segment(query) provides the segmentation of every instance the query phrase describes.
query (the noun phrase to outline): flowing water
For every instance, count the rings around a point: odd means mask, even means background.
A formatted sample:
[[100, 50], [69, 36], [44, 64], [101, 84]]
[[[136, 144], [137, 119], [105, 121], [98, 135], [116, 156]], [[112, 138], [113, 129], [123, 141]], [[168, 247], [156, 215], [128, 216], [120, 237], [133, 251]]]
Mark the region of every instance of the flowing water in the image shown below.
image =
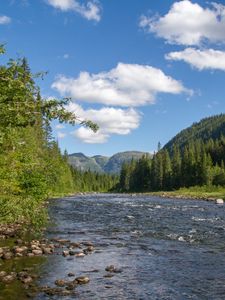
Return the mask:
[[[182, 299], [208, 299], [212, 300], [225, 299], [225, 206], [203, 201], [167, 199], [149, 196], [108, 194], [97, 194], [95, 195], [83, 195], [54, 200], [50, 203], [50, 214], [55, 223], [48, 230], [48, 238], [57, 237], [68, 239], [75, 242], [90, 241], [95, 245], [95, 252], [82, 258], [72, 257], [64, 257], [60, 255], [49, 256], [47, 260], [42, 266], [42, 274], [39, 284], [54, 286], [54, 280], [67, 277], [68, 272], [73, 272], [77, 275], [88, 275], [91, 283], [77, 287], [77, 296], [64, 297], [63, 299], [95, 299], [140, 299]], [[104, 268], [109, 265], [113, 265], [122, 270], [111, 278], [104, 277], [107, 273]], [[49, 295], [39, 294], [36, 299], [49, 299]], [[50, 299], [62, 299], [58, 296], [54, 296]]]

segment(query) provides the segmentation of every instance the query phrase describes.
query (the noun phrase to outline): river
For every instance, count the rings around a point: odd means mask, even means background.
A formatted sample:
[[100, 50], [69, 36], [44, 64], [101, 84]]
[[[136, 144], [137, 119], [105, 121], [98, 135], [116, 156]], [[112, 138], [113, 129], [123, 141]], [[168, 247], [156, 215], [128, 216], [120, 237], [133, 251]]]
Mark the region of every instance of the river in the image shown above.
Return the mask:
[[[72, 257], [67, 258], [60, 255], [49, 256], [47, 260], [42, 266], [40, 284], [47, 284], [52, 285], [56, 279], [65, 278], [69, 272], [74, 272], [77, 276], [86, 274], [90, 279], [90, 283], [77, 287], [77, 297], [64, 297], [63, 299], [127, 299], [131, 300], [164, 299], [214, 299], [225, 299], [225, 206], [205, 201], [166, 199], [142, 195], [95, 194], [91, 195], [83, 195], [54, 200], [50, 202], [49, 211], [53, 224], [49, 227], [47, 234], [49, 238], [58, 237], [76, 242], [89, 241], [93, 242], [95, 249], [93, 253], [82, 258]], [[106, 277], [105, 267], [113, 265], [120, 269], [121, 273], [116, 273], [110, 278]], [[39, 294], [35, 299], [49, 299], [45, 294]], [[50, 299], [61, 299], [63, 298], [55, 296]]]

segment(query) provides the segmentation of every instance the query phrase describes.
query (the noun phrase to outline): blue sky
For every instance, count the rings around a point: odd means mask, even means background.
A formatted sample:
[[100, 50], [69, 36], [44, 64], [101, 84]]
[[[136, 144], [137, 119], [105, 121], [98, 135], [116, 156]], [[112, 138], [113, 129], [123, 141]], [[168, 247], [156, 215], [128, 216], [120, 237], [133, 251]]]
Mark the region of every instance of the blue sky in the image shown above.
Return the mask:
[[90, 119], [101, 125], [97, 135], [84, 128], [67, 126], [63, 127], [53, 122], [53, 132], [62, 150], [66, 148], [69, 153], [82, 152], [88, 155], [108, 155], [127, 150], [137, 150], [150, 152], [156, 149], [159, 141], [164, 144], [182, 129], [205, 117], [225, 112], [224, 90], [225, 74], [225, 1], [195, 1], [183, 0], [179, 1], [163, 0], [152, 1], [146, 0], [101, 0], [97, 1], [67, 0], [5, 0], [0, 3], [0, 25], [1, 43], [6, 43], [7, 57], [27, 56], [33, 72], [40, 71], [49, 71], [44, 81], [39, 82], [44, 97], [71, 97], [72, 101], [68, 109], [75, 112], [81, 119]]

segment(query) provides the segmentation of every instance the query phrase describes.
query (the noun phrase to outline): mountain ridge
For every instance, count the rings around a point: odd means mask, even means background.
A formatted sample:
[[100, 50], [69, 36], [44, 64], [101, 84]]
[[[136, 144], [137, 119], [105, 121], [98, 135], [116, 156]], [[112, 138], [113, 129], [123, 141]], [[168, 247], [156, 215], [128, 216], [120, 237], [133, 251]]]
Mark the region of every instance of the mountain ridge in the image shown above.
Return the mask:
[[80, 153], [73, 153], [68, 155], [69, 164], [78, 169], [82, 171], [85, 171], [90, 170], [94, 172], [113, 174], [118, 174], [120, 171], [123, 163], [131, 161], [132, 159], [136, 160], [140, 159], [143, 155], [147, 154], [147, 152], [135, 151], [125, 151], [123, 152], [119, 152], [115, 154], [110, 157], [101, 155], [87, 156], [85, 154], [78, 152]]

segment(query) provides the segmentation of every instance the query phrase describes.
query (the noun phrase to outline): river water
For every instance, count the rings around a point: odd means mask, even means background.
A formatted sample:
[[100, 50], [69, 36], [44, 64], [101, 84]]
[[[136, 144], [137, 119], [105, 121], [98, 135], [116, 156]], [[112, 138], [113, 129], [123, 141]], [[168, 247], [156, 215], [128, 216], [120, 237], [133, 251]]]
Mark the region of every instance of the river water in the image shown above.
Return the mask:
[[[66, 258], [61, 255], [50, 256], [42, 267], [42, 275], [39, 283], [52, 285], [56, 279], [65, 278], [69, 272], [74, 272], [76, 276], [85, 275], [89, 276], [91, 283], [77, 287], [77, 296], [64, 297], [63, 299], [129, 299], [174, 299], [214, 299], [225, 299], [225, 206], [217, 205], [212, 202], [189, 200], [163, 199], [158, 197], [109, 194], [99, 194], [95, 195], [83, 195], [54, 200], [50, 203], [50, 214], [54, 222], [47, 232], [49, 238], [56, 237], [68, 239], [75, 242], [90, 241], [95, 245], [95, 252], [82, 258], [72, 257]], [[111, 278], [103, 277], [108, 273], [104, 270], [109, 264], [121, 269], [122, 273], [117, 273]], [[39, 294], [36, 299], [49, 299], [45, 294]], [[61, 299], [63, 298], [55, 296], [50, 299]]]

